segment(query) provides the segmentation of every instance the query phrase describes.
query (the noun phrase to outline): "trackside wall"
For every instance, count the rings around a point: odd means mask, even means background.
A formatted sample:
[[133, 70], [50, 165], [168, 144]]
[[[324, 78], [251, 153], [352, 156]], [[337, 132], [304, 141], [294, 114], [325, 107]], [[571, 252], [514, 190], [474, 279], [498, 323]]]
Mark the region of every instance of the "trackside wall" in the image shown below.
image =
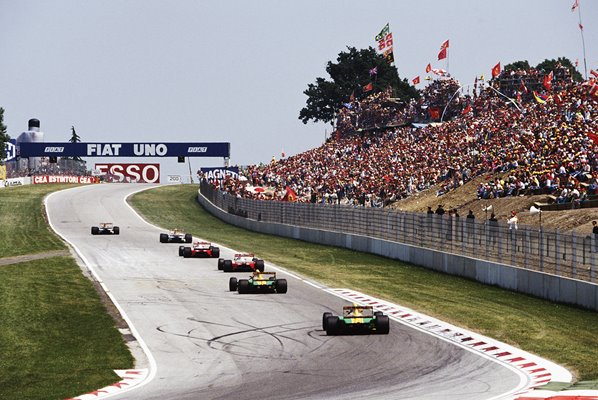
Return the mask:
[[575, 305], [598, 311], [598, 285], [592, 283], [553, 275], [537, 271], [529, 270], [508, 265], [401, 243], [359, 235], [289, 225], [285, 224], [259, 221], [232, 214], [217, 207], [199, 192], [198, 201], [206, 210], [216, 217], [230, 224], [250, 230], [279, 236], [366, 252], [410, 263], [449, 274], [468, 278], [480, 282], [558, 302]]

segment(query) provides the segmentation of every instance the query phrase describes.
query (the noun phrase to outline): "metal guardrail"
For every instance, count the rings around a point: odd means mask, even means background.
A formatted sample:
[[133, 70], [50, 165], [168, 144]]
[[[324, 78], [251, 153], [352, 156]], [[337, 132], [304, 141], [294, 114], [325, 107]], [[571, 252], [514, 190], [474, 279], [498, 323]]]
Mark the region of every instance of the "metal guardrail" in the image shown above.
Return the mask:
[[471, 222], [465, 218], [424, 214], [379, 208], [370, 208], [320, 204], [313, 204], [255, 200], [236, 197], [214, 188], [205, 181], [201, 183], [200, 192], [219, 208], [232, 214], [256, 220], [365, 236], [486, 260], [565, 277], [597, 283], [598, 241], [595, 237], [523, 226], [511, 231], [506, 224], [500, 222], [495, 227], [483, 222]]

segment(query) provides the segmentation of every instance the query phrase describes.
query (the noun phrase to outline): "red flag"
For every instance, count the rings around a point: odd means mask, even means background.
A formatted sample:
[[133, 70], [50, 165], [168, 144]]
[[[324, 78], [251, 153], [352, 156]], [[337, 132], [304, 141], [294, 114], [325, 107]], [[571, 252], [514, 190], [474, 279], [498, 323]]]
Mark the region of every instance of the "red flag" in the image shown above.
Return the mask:
[[593, 141], [595, 145], [598, 145], [598, 135], [588, 132], [587, 134], [589, 138]]
[[431, 118], [431, 119], [436, 120], [440, 119], [440, 109], [436, 107], [432, 107], [428, 109], [429, 114]]
[[440, 50], [446, 49], [449, 48], [449, 41], [448, 39], [444, 42], [443, 42], [440, 48]]
[[420, 77], [418, 76], [416, 77], [412, 80], [414, 86], [415, 85], [416, 85], [420, 83]]
[[518, 103], [522, 104], [520, 103], [522, 103], [521, 93], [519, 92], [517, 92], [517, 99]]
[[500, 62], [499, 61], [492, 69], [492, 77], [494, 78], [498, 76], [500, 74], [501, 70]]
[[295, 192], [289, 187], [287, 185], [286, 189], [286, 193], [284, 197], [283, 196], [283, 201], [286, 201], [293, 202], [297, 201], [297, 196]]
[[364, 86], [363, 91], [366, 92], [373, 90], [373, 84], [371, 83], [367, 84], [369, 85]]
[[575, 0], [574, 4], [572, 5], [571, 10], [573, 13], [579, 6], [579, 0]]
[[527, 88], [523, 79], [521, 79], [519, 89], [523, 92], [527, 94], [528, 92], [528, 88]]
[[590, 70], [590, 74], [596, 77], [597, 79], [598, 77], [598, 72], [594, 71], [595, 70]]
[[355, 96], [354, 91], [353, 91], [350, 96], [350, 100], [352, 103], [355, 99]]
[[441, 50], [438, 55], [438, 60], [441, 60], [446, 58], [447, 56], [447, 49], [445, 48]]
[[281, 158], [285, 158], [286, 155], [285, 154], [284, 148], [282, 148], [281, 154]]
[[426, 67], [425, 72], [428, 73], [431, 71], [431, 64], [429, 63]]
[[575, 67], [578, 67], [579, 63], [579, 59], [576, 59], [575, 63]]
[[580, 22], [578, 25], [581, 31], [582, 30], [583, 32], [583, 26]]
[[468, 104], [467, 107], [466, 106], [464, 110], [463, 108], [462, 115], [466, 115], [468, 113], [472, 111], [472, 109], [471, 104]]
[[549, 74], [544, 76], [543, 83], [543, 85], [549, 92], [552, 88], [553, 73], [552, 70]]

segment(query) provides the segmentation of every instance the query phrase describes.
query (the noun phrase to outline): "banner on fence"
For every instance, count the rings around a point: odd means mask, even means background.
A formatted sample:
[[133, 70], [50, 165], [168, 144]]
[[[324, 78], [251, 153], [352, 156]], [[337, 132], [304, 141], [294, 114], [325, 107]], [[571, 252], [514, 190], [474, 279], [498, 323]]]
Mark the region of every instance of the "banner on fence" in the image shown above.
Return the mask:
[[223, 180], [226, 176], [230, 176], [234, 178], [239, 178], [239, 171], [238, 167], [227, 167], [229, 168], [221, 167], [202, 167], [200, 170], [204, 178], [210, 180]]

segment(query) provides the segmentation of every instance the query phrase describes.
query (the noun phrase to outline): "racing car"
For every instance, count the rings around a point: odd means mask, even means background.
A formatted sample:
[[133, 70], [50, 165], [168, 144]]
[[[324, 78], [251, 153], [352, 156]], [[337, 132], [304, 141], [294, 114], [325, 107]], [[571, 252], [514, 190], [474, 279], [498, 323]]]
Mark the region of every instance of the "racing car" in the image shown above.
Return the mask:
[[263, 260], [257, 259], [253, 253], [237, 253], [232, 260], [218, 259], [218, 269], [227, 272], [232, 272], [236, 270], [243, 271], [251, 271], [258, 270], [263, 272], [265, 266]]
[[160, 233], [160, 243], [170, 243], [174, 242], [183, 243], [192, 243], [192, 235], [188, 233], [184, 233], [179, 229], [174, 229], [168, 233]]
[[268, 292], [275, 293], [287, 293], [287, 283], [286, 279], [276, 279], [276, 272], [263, 272], [258, 270], [253, 272], [249, 279], [238, 279], [232, 276], [229, 280], [229, 291], [237, 291], [240, 294]]
[[212, 243], [208, 242], [199, 241], [192, 244], [194, 245], [190, 247], [186, 246], [179, 246], [179, 256], [183, 256], [184, 258], [199, 257], [209, 257], [218, 258], [220, 254], [219, 247], [214, 246]]
[[388, 316], [379, 311], [374, 312], [372, 306], [363, 306], [355, 304], [351, 306], [344, 306], [342, 316], [335, 316], [329, 312], [323, 313], [322, 323], [327, 335], [368, 333], [383, 334], [388, 334], [390, 325]]
[[119, 235], [120, 230], [118, 226], [114, 226], [113, 223], [99, 223], [99, 226], [92, 226], [91, 229], [91, 233], [92, 235], [105, 234], [110, 234]]

